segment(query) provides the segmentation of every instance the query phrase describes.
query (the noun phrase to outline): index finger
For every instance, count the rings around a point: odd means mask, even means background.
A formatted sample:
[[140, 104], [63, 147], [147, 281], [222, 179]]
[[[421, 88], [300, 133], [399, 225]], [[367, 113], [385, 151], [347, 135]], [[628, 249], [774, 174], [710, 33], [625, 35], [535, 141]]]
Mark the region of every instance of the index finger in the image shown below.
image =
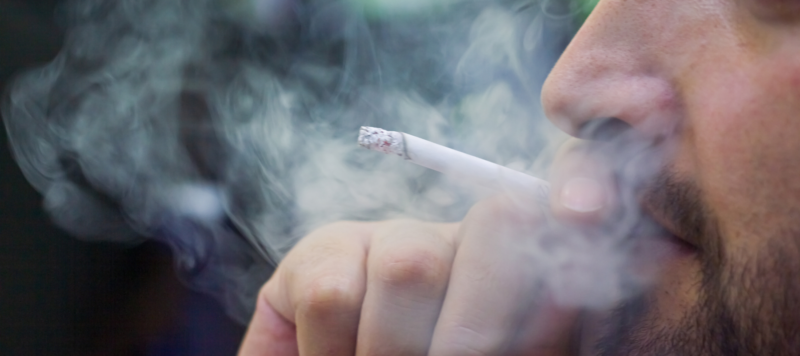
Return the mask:
[[[299, 243], [281, 263], [260, 294], [258, 307], [262, 308], [255, 314], [242, 349], [242, 355], [262, 355], [279, 356], [299, 354], [308, 355], [341, 355], [352, 356], [355, 352], [359, 316], [364, 295], [366, 279], [364, 267], [370, 237], [375, 224], [370, 223], [340, 222], [311, 233]], [[290, 341], [292, 334], [297, 337], [294, 346]], [[272, 341], [276, 344], [264, 346]]]

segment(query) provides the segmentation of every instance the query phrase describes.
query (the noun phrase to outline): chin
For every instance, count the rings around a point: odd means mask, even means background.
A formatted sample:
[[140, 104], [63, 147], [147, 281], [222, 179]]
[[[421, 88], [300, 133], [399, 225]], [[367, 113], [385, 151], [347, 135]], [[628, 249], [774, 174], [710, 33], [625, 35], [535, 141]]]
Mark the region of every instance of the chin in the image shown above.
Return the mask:
[[741, 252], [746, 256], [726, 256], [725, 263], [718, 263], [699, 252], [680, 246], [664, 260], [659, 276], [641, 293], [608, 310], [586, 312], [580, 335], [580, 356], [587, 356], [673, 356], [691, 356], [800, 355], [800, 316], [797, 312], [800, 298], [800, 244], [796, 238], [788, 239], [775, 239], [761, 248]]

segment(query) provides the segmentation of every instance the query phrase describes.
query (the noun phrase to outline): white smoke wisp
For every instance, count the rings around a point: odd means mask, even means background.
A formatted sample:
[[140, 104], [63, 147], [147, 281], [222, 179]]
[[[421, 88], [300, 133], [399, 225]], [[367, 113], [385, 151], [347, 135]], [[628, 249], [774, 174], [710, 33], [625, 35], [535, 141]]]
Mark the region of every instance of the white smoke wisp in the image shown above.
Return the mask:
[[[296, 240], [319, 225], [341, 219], [367, 220], [406, 217], [437, 221], [459, 221], [478, 196], [465, 187], [434, 172], [359, 149], [354, 140], [361, 125], [376, 126], [409, 133], [521, 171], [543, 176], [551, 143], [563, 138], [542, 116], [538, 98], [542, 82], [568, 38], [569, 22], [544, 16], [538, 2], [529, 0], [358, 1], [342, 0], [74, 0], [61, 11], [69, 30], [64, 49], [52, 63], [19, 76], [5, 96], [2, 112], [16, 159], [29, 182], [44, 195], [44, 206], [59, 226], [84, 239], [136, 242], [141, 236], [161, 240], [172, 247], [185, 282], [218, 298], [234, 318], [245, 323], [252, 312], [257, 291]], [[580, 235], [567, 230], [574, 237], [534, 247], [556, 289], [562, 280], [558, 266], [581, 260], [595, 272], [592, 278], [576, 277], [585, 290], [594, 290], [597, 276], [619, 279], [620, 251], [612, 242], [599, 249]], [[619, 283], [604, 283], [604, 294], [619, 295]]]

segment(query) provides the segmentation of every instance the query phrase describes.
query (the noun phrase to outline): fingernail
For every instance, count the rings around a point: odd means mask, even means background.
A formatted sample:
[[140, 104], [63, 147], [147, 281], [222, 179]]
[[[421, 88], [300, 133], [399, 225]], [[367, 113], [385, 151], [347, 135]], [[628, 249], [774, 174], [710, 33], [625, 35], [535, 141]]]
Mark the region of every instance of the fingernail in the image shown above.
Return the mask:
[[569, 180], [562, 188], [560, 198], [562, 205], [571, 210], [582, 213], [586, 213], [596, 211], [603, 207], [606, 199], [604, 189], [596, 180], [580, 177]]

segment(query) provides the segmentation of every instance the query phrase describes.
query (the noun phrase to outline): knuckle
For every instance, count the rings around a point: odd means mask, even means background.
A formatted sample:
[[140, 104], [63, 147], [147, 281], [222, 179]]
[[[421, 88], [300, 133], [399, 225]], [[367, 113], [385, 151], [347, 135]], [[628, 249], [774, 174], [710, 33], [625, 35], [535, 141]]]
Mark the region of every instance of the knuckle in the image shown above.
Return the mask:
[[[261, 286], [261, 287], [258, 294], [257, 300], [262, 301], [269, 302], [270, 296], [270, 289], [271, 287], [268, 282]], [[261, 305], [261, 303], [257, 303], [257, 307]]]
[[258, 292], [256, 308], [258, 309], [262, 309], [268, 305], [280, 310], [286, 311], [285, 307], [287, 306], [286, 301], [285, 294], [287, 290], [284, 276], [284, 272], [283, 268], [278, 268], [269, 280], [261, 286]]
[[270, 292], [266, 284], [260, 288], [256, 301], [256, 312], [267, 310], [267, 306], [272, 304], [272, 301], [270, 299]]
[[387, 253], [379, 257], [379, 262], [376, 268], [378, 276], [382, 282], [390, 286], [398, 287], [423, 286], [434, 286], [446, 283], [449, 278], [450, 263], [449, 258], [431, 249], [418, 248], [405, 248]]
[[350, 278], [343, 276], [332, 276], [318, 277], [307, 285], [303, 290], [297, 306], [298, 313], [311, 318], [324, 318], [346, 313], [351, 313], [359, 310], [363, 299], [363, 287]]

